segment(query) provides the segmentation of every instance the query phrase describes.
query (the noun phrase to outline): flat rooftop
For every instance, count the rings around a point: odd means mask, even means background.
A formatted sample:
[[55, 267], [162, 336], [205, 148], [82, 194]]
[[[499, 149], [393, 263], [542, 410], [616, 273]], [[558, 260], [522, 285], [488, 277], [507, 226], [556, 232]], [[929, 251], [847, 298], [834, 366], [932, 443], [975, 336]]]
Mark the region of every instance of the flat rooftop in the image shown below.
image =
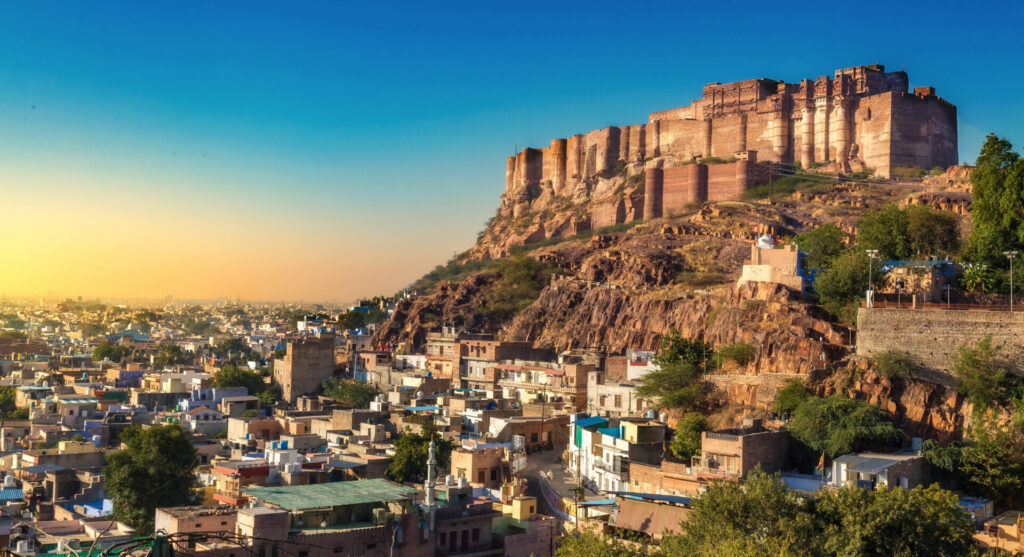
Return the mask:
[[359, 481], [349, 481], [293, 486], [248, 488], [242, 490], [245, 495], [277, 507], [289, 510], [301, 510], [393, 501], [408, 499], [410, 495], [419, 491], [414, 488], [397, 484], [381, 479], [371, 479]]

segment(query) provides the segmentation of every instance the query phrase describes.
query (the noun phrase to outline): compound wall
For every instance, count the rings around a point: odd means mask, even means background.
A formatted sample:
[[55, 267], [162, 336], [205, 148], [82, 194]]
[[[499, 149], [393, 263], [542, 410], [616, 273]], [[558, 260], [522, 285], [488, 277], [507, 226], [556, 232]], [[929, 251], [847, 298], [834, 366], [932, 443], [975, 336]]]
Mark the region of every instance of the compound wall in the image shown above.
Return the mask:
[[899, 309], [861, 308], [858, 312], [856, 353], [865, 357], [888, 351], [908, 353], [916, 362], [936, 370], [949, 371], [951, 358], [959, 347], [976, 343], [987, 335], [991, 335], [993, 345], [1001, 347], [1000, 352], [1020, 365], [1024, 363], [1024, 313], [1020, 312], [925, 309]]

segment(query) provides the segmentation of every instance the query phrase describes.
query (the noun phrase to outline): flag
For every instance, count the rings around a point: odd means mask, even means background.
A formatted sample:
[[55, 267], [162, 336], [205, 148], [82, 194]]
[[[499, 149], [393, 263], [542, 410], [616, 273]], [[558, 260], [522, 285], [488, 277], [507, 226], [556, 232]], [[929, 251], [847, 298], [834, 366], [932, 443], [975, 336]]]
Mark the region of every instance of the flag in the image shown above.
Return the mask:
[[818, 463], [816, 467], [816, 470], [821, 470], [823, 471], [825, 467], [825, 456], [824, 452], [823, 452]]

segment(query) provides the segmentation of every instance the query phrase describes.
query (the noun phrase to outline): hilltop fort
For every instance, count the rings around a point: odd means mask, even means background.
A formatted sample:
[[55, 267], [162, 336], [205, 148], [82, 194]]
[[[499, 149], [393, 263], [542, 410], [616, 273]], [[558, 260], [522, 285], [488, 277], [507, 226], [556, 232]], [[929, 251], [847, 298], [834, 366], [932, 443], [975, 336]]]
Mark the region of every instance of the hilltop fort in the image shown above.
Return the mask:
[[593, 228], [661, 216], [695, 203], [733, 199], [752, 187], [768, 180], [768, 162], [835, 174], [868, 170], [887, 179], [897, 167], [925, 168], [946, 167], [957, 164], [957, 107], [937, 96], [934, 87], [917, 87], [910, 93], [907, 72], [887, 72], [881, 64], [836, 70], [834, 75], [788, 83], [764, 78], [704, 85], [702, 97], [685, 106], [651, 113], [646, 124], [609, 127], [552, 141], [548, 148], [525, 148], [507, 160], [506, 185], [499, 216], [518, 219], [545, 211], [548, 218], [539, 219], [520, 240], [530, 242], [553, 236], [567, 236]]

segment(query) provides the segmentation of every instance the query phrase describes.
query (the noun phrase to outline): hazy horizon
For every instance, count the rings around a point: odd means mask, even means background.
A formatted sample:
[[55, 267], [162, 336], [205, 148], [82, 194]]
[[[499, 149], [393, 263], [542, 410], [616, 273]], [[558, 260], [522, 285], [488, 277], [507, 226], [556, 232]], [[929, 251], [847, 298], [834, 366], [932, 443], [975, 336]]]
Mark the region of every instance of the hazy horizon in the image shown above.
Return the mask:
[[794, 81], [833, 73], [838, 68], [877, 63], [908, 72], [912, 86], [930, 85], [959, 109], [960, 161], [972, 162], [988, 131], [1009, 138], [1018, 150], [1024, 143], [1024, 113], [1014, 70], [1024, 52], [1013, 26], [1024, 10], [1019, 5], [862, 3], [856, 12], [840, 5], [766, 10], [762, 2], [724, 11], [706, 5], [647, 4], [631, 11], [610, 3], [501, 9], [475, 3], [453, 3], [441, 8], [412, 2], [379, 6], [312, 3], [299, 10], [266, 3], [88, 5], [42, 2], [0, 8], [0, 185], [8, 212], [0, 222], [1, 294], [12, 297], [156, 299], [337, 302], [395, 292], [470, 245], [497, 207], [504, 187], [505, 157], [524, 146], [544, 147], [553, 139], [611, 125], [644, 123], [649, 112], [688, 104], [706, 83], [765, 77]]

